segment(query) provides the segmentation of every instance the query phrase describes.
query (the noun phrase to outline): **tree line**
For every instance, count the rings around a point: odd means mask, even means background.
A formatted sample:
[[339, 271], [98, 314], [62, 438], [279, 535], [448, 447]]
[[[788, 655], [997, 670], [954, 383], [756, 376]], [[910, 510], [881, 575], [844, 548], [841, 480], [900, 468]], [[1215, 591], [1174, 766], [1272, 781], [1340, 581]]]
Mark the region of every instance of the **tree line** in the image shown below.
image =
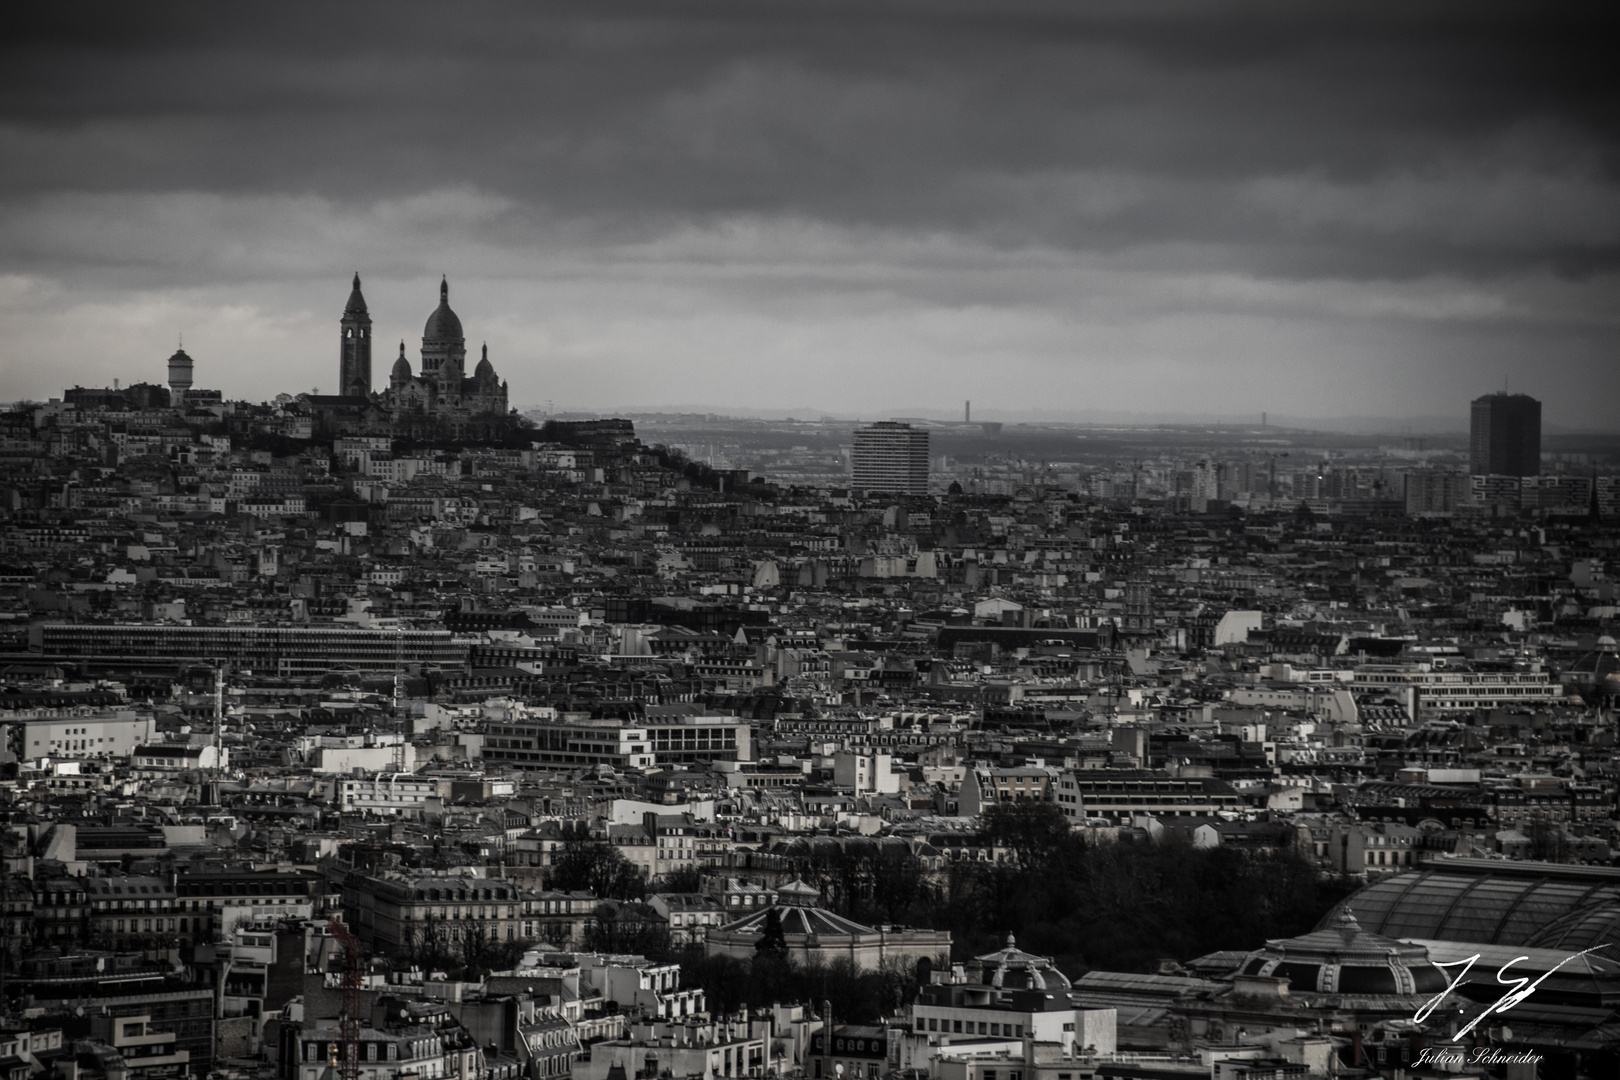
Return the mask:
[[1224, 846], [1201, 850], [1184, 841], [1094, 843], [1072, 829], [1055, 803], [1015, 800], [988, 808], [983, 817], [983, 841], [1007, 853], [1001, 862], [950, 860], [942, 871], [929, 872], [917, 857], [893, 847], [830, 844], [813, 847], [794, 869], [821, 892], [823, 905], [862, 923], [887, 922], [951, 931], [955, 960], [996, 951], [1011, 932], [1022, 949], [1051, 957], [1070, 976], [1089, 969], [1150, 972], [1164, 959], [1186, 961], [1214, 951], [1254, 949], [1268, 939], [1306, 933], [1334, 905], [1357, 886], [1353, 881], [1321, 878], [1312, 861], [1293, 849], [1248, 852]]
[[[1186, 961], [1215, 951], [1254, 949], [1269, 939], [1307, 933], [1328, 910], [1357, 886], [1352, 880], [1321, 878], [1311, 860], [1294, 850], [1248, 852], [1224, 846], [1201, 850], [1184, 841], [1094, 843], [1072, 829], [1056, 805], [1040, 801], [1016, 801], [991, 807], [983, 816], [982, 841], [1006, 853], [1002, 862], [953, 860], [937, 871], [904, 846], [863, 841], [813, 844], [788, 859], [792, 872], [819, 890], [823, 906], [858, 922], [950, 930], [955, 961], [1001, 949], [1009, 932], [1026, 951], [1051, 957], [1071, 978], [1089, 969], [1154, 972], [1162, 960]], [[838, 1001], [850, 1022], [870, 1021], [894, 1008], [896, 992], [909, 1001], [918, 973], [899, 964], [866, 973], [837, 964], [814, 968], [790, 961], [768, 931], [752, 960], [705, 956], [701, 946], [678, 948], [639, 904], [649, 885], [613, 846], [578, 836], [565, 844], [554, 863], [551, 888], [584, 889], [625, 903], [604, 906], [586, 928], [585, 947], [640, 952], [658, 961], [680, 961], [685, 985], [704, 988], [711, 1010], [766, 1007], [772, 1003]], [[657, 891], [696, 891], [701, 885], [696, 871], [682, 871], [681, 878], [652, 884]]]

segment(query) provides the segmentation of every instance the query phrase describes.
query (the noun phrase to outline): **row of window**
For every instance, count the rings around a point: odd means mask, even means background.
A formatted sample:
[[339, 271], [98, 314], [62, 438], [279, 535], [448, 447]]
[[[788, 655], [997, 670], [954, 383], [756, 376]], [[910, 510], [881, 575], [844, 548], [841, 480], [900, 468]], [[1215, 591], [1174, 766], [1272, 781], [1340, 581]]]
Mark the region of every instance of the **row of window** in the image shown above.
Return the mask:
[[[942, 1032], [954, 1034], [973, 1034], [1019, 1038], [1023, 1037], [1024, 1028], [1022, 1024], [979, 1021], [975, 1032], [975, 1021], [966, 1021], [966, 1030], [962, 1020], [943, 1020], [918, 1017], [916, 1023], [916, 1031]], [[1072, 1030], [1072, 1025], [1065, 1025], [1065, 1030]]]
[[[498, 908], [491, 906], [487, 909], [482, 906], [478, 907], [475, 915], [473, 906], [467, 906], [464, 910], [461, 906], [439, 907], [437, 918], [446, 919], [452, 918], [459, 919], [463, 918], [474, 919], [501, 918]], [[427, 908], [419, 917], [424, 921], [434, 917], [433, 909]], [[508, 905], [506, 918], [516, 918], [516, 905]], [[413, 909], [407, 907], [402, 913], [403, 918], [408, 921], [413, 918]]]
[[[176, 931], [189, 933], [194, 929], [199, 932], [206, 929], [203, 918], [190, 919], [186, 917], [168, 918], [166, 929], [164, 917], [142, 919], [136, 918], [109, 920], [103, 920], [100, 928], [101, 932], [107, 932], [110, 924], [112, 932], [121, 934], [126, 932], [126, 920], [128, 924], [127, 931], [131, 933], [146, 932]], [[192, 922], [196, 923], [195, 928], [187, 924]]]

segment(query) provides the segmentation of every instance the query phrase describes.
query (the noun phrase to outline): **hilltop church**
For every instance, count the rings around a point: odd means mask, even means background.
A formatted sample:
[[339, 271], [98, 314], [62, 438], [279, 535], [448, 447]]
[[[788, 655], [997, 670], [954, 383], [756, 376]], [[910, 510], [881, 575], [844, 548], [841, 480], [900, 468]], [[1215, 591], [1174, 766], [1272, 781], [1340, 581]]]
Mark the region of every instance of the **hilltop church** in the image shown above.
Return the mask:
[[[461, 436], [487, 435], [507, 419], [508, 409], [508, 385], [498, 377], [489, 359], [486, 345], [471, 377], [465, 375], [466, 342], [460, 320], [448, 304], [448, 279], [441, 281], [440, 302], [428, 319], [422, 336], [420, 374], [414, 374], [403, 343], [391, 370], [388, 388], [378, 394], [372, 391], [371, 359], [372, 327], [358, 272], [340, 322], [339, 399], [355, 411], [385, 414], [395, 434], [427, 436], [440, 433]], [[334, 401], [330, 397], [310, 401], [321, 406]]]

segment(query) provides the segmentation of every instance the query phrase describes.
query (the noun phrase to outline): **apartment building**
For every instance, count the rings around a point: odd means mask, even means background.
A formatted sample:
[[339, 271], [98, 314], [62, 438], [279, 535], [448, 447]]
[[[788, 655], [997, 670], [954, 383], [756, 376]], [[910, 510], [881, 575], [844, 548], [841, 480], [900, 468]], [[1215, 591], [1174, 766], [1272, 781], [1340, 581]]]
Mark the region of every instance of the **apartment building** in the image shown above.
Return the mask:
[[481, 932], [487, 940], [516, 941], [529, 908], [527, 895], [510, 882], [448, 873], [403, 873], [390, 871], [379, 875], [349, 873], [341, 884], [344, 918], [363, 943], [380, 952], [409, 949], [423, 929], [440, 922], [452, 942], [465, 930]]
[[1018, 766], [1009, 768], [992, 768], [974, 767], [967, 770], [959, 794], [959, 812], [964, 816], [972, 816], [997, 803], [1019, 800], [1051, 801], [1057, 771], [1043, 766]]
[[866, 491], [923, 495], [928, 492], [930, 432], [902, 422], [884, 421], [854, 430], [851, 458], [853, 487]]
[[347, 777], [335, 781], [335, 801], [342, 811], [419, 821], [430, 800], [439, 798], [440, 781], [407, 773], [387, 772], [371, 776]]
[[92, 939], [118, 949], [162, 942], [185, 944], [206, 936], [206, 927], [199, 918], [180, 915], [174, 884], [169, 879], [152, 876], [118, 875], [86, 878], [85, 885]]
[[228, 933], [235, 924], [247, 920], [286, 917], [308, 917], [314, 913], [321, 897], [320, 880], [314, 873], [304, 870], [249, 869], [245, 867], [216, 868], [185, 869], [177, 875], [174, 888], [178, 913], [183, 927], [189, 918], [190, 932], [201, 940], [212, 940]]
[[[357, 1074], [360, 1080], [442, 1080], [448, 1075], [445, 1048], [439, 1034], [428, 1026], [394, 1032], [362, 1026], [359, 1031]], [[298, 1056], [295, 1070], [286, 1070], [296, 1080], [322, 1080], [328, 1069], [336, 1065], [342, 1052], [342, 1034], [335, 1024], [306, 1028], [300, 1033]]]

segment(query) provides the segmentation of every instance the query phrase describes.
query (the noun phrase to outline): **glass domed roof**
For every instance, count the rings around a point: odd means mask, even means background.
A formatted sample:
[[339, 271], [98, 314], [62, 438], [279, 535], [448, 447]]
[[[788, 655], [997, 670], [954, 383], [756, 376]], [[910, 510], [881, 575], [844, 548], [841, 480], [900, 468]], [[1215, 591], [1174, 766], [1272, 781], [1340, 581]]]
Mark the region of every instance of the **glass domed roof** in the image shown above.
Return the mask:
[[[1620, 869], [1477, 859], [1445, 859], [1373, 882], [1353, 894], [1347, 902], [1367, 930], [1390, 937], [1479, 942], [1483, 944], [1530, 945], [1578, 950], [1608, 942], [1620, 946]], [[1318, 927], [1326, 927], [1336, 915], [1331, 912]]]
[[1292, 994], [1326, 994], [1371, 996], [1436, 994], [1448, 985], [1444, 973], [1431, 962], [1426, 946], [1410, 944], [1364, 931], [1348, 908], [1341, 906], [1328, 927], [1298, 937], [1268, 941], [1265, 946], [1251, 953], [1239, 969], [1239, 974], [1289, 978]]

